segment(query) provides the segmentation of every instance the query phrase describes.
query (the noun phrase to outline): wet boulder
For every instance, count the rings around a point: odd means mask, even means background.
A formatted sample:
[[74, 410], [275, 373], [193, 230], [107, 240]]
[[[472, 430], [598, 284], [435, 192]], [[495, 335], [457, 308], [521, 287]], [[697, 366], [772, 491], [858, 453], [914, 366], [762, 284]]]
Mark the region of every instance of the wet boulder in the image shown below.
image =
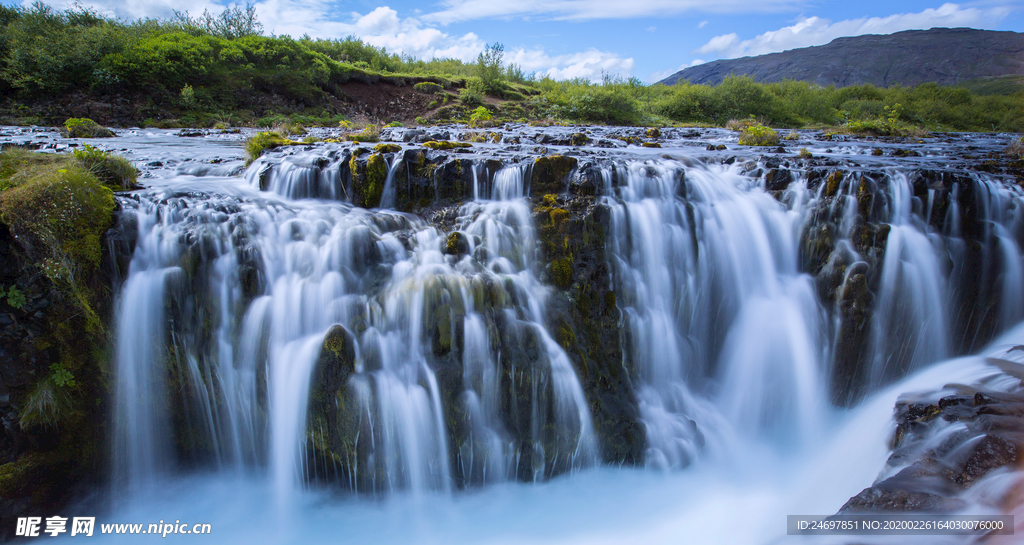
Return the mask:
[[563, 193], [566, 189], [569, 177], [577, 166], [577, 158], [558, 155], [538, 157], [534, 162], [531, 174], [530, 187], [530, 193], [534, 196]]
[[444, 254], [457, 256], [467, 254], [470, 249], [470, 244], [466, 235], [458, 230], [449, 234], [445, 239], [444, 247], [442, 249]]
[[328, 331], [324, 337], [320, 355], [316, 367], [315, 382], [327, 391], [336, 391], [342, 387], [350, 375], [354, 372], [356, 355], [355, 350], [356, 342], [354, 337], [348, 329], [339, 324], [334, 324]]

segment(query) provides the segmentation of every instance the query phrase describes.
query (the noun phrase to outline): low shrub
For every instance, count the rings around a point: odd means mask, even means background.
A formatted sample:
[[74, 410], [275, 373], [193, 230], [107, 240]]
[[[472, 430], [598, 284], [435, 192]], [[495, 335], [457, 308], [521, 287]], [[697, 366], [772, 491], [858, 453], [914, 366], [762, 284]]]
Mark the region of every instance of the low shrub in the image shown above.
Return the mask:
[[470, 124], [472, 127], [483, 126], [485, 122], [490, 122], [492, 119], [492, 115], [489, 109], [482, 106], [479, 106], [474, 110], [470, 116]]
[[772, 129], [759, 123], [748, 126], [742, 130], [738, 142], [741, 145], [756, 146], [774, 146], [779, 144], [780, 140], [778, 134]]
[[370, 143], [379, 142], [380, 138], [380, 127], [376, 125], [367, 125], [361, 132], [352, 134], [346, 135], [345, 139], [350, 141], [364, 143]]
[[462, 103], [467, 106], [476, 106], [483, 103], [483, 94], [479, 92], [471, 87], [468, 86], [460, 90], [459, 97]]
[[418, 91], [429, 94], [433, 94], [439, 92], [443, 90], [443, 86], [436, 83], [430, 82], [421, 82], [414, 85], [414, 88]]
[[61, 131], [62, 136], [69, 138], [98, 138], [115, 137], [114, 133], [108, 129], [101, 126], [93, 120], [86, 118], [70, 118], [65, 121], [63, 129]]

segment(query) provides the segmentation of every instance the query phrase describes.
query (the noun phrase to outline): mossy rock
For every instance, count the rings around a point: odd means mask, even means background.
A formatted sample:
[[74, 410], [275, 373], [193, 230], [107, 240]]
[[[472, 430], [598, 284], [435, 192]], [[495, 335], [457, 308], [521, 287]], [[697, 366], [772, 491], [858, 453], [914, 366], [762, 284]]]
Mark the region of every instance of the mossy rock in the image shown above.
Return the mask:
[[739, 145], [756, 146], [777, 146], [780, 141], [778, 134], [772, 129], [760, 124], [755, 124], [745, 127], [741, 132], [738, 141]]
[[559, 226], [570, 217], [571, 213], [567, 210], [562, 208], [553, 208], [549, 213], [549, 217], [552, 223], [555, 227]]
[[564, 192], [566, 188], [566, 181], [577, 165], [576, 158], [559, 155], [536, 158], [533, 166], [530, 185], [530, 192], [535, 195], [546, 194], [555, 194]]
[[60, 131], [62, 135], [67, 138], [107, 138], [116, 136], [113, 132], [90, 119], [86, 118], [70, 118], [65, 121], [64, 126]]
[[653, 142], [643, 142], [640, 146], [647, 148], [659, 148], [663, 147], [659, 144], [661, 143]]
[[551, 266], [552, 274], [552, 281], [554, 285], [562, 289], [567, 289], [571, 286], [573, 277], [572, 264], [569, 258], [562, 258], [553, 261]]
[[302, 143], [286, 138], [277, 132], [268, 131], [258, 133], [246, 141], [245, 146], [247, 156], [246, 163], [247, 166], [261, 156], [268, 150], [274, 149], [278, 147], [292, 145], [301, 145]]
[[472, 144], [465, 142], [439, 141], [428, 141], [421, 144], [426, 148], [434, 150], [450, 150], [458, 148], [468, 148], [472, 147]]
[[579, 132], [571, 135], [570, 140], [570, 144], [575, 147], [585, 146], [591, 142], [591, 139], [584, 133]]
[[315, 388], [319, 388], [332, 395], [344, 386], [351, 374], [355, 372], [356, 352], [356, 340], [352, 333], [346, 328], [339, 324], [334, 324], [328, 330], [324, 337], [319, 358], [316, 365]]
[[834, 171], [833, 173], [829, 175], [827, 179], [826, 192], [826, 196], [835, 196], [838, 192], [840, 185], [842, 181], [843, 177], [842, 173], [838, 171]]
[[455, 231], [446, 236], [443, 252], [448, 255], [457, 255], [455, 256], [466, 254], [469, 252], [470, 246], [468, 238], [465, 234], [459, 231]]
[[77, 269], [94, 270], [99, 266], [102, 250], [102, 236], [113, 223], [113, 215], [116, 205], [112, 191], [106, 187], [89, 171], [74, 163], [52, 164], [32, 174], [20, 184], [0, 194], [0, 216], [15, 234], [27, 237], [26, 243], [33, 247], [35, 256], [43, 259], [44, 272], [53, 279], [60, 277], [65, 279], [74, 278]]
[[383, 154], [386, 153], [395, 153], [401, 151], [402, 148], [399, 145], [390, 143], [383, 143], [379, 144], [373, 147], [374, 152]]
[[648, 128], [645, 132], [645, 136], [648, 138], [661, 138], [661, 133], [660, 129], [656, 127], [651, 127], [653, 128]]
[[367, 208], [374, 208], [379, 207], [388, 173], [388, 166], [381, 153], [373, 153], [363, 164], [359, 160], [360, 155], [354, 153], [349, 162], [353, 180], [353, 192], [356, 198], [354, 204]]

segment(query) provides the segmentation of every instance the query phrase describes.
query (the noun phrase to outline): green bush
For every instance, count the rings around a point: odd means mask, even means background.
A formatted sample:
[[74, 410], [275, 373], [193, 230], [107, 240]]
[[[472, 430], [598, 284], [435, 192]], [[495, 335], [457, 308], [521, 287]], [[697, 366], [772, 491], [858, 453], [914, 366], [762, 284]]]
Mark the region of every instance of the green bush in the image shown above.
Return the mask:
[[772, 129], [760, 124], [753, 124], [743, 129], [739, 137], [738, 143], [741, 145], [756, 146], [775, 146], [779, 144], [780, 140], [778, 134]]
[[470, 125], [474, 127], [482, 124], [484, 122], [492, 121], [492, 115], [489, 109], [482, 106], [479, 106], [474, 110], [470, 116]]
[[504, 81], [505, 72], [502, 63], [504, 51], [504, 46], [499, 43], [495, 43], [486, 47], [484, 51], [479, 54], [476, 62], [477, 74], [487, 94], [493, 94], [499, 97], [505, 88]]
[[70, 118], [65, 121], [63, 129], [61, 131], [62, 136], [69, 138], [103, 138], [115, 136], [113, 132], [101, 126], [93, 120], [86, 118]]
[[462, 103], [467, 106], [477, 106], [483, 103], [484, 96], [486, 93], [486, 88], [480, 80], [469, 80], [466, 84], [464, 88], [460, 90], [459, 97]]
[[180, 90], [179, 99], [183, 107], [187, 109], [192, 109], [196, 107], [197, 103], [194, 89], [191, 85], [187, 84]]
[[431, 82], [421, 82], [414, 85], [414, 88], [418, 91], [429, 94], [432, 94], [440, 92], [443, 90], [443, 86], [439, 84]]

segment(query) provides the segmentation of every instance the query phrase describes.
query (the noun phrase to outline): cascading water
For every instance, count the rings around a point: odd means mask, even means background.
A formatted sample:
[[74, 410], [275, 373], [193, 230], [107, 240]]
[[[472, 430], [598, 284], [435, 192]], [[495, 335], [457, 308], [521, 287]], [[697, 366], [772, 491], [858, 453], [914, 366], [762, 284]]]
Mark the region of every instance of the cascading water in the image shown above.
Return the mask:
[[[893, 401], [902, 391], [1001, 377], [983, 358], [931, 367], [936, 361], [972, 350], [1021, 319], [1024, 288], [1022, 193], [1019, 188], [980, 176], [945, 189], [922, 185], [911, 172], [890, 168], [867, 176], [851, 170], [825, 182], [799, 170], [781, 190], [753, 160], [714, 164], [691, 159], [594, 157], [596, 205], [607, 211], [607, 231], [600, 230], [621, 330], [622, 361], [646, 439], [641, 462], [653, 468], [689, 470], [631, 475], [600, 467], [535, 488], [519, 488], [510, 481], [538, 481], [597, 465], [603, 456], [594, 399], [605, 399], [580, 385], [587, 372], [553, 324], [537, 196], [530, 195], [532, 163], [519, 157], [498, 161], [455, 160], [430, 165], [408, 153], [375, 154], [374, 169], [383, 164], [378, 208], [353, 207], [359, 155], [338, 145], [268, 154], [246, 170], [245, 180], [174, 178], [123, 201], [122, 223], [138, 231], [130, 269], [118, 295], [114, 481], [133, 500], [184, 467], [214, 468], [214, 483], [196, 485], [213, 496], [241, 501], [259, 513], [303, 511], [310, 527], [303, 536], [327, 535], [341, 516], [354, 539], [370, 539], [397, 520], [417, 519], [412, 529], [392, 528], [382, 541], [492, 541], [489, 526], [507, 529], [513, 542], [541, 538], [504, 520], [510, 509], [546, 528], [581, 536], [554, 512], [582, 497], [574, 517], [593, 525], [579, 540], [614, 542], [627, 538], [616, 526], [652, 521], [645, 535], [653, 542], [674, 541], [676, 524], [742, 507], [778, 516], [824, 505], [832, 512], [874, 479], [885, 462]], [[323, 515], [322, 483], [394, 498], [387, 508], [347, 499], [346, 514]], [[865, 345], [858, 392], [835, 394], [835, 382], [844, 382], [851, 338]], [[409, 201], [415, 171], [427, 172], [434, 200], [417, 197], [422, 217], [389, 210]], [[745, 536], [758, 543], [778, 533], [766, 514]], [[462, 199], [442, 199], [442, 173], [466, 184]], [[274, 499], [267, 506], [246, 503], [224, 485]], [[638, 507], [620, 513], [621, 495], [654, 498]], [[573, 196], [550, 194], [542, 199], [571, 209]], [[479, 495], [448, 494], [452, 490], [487, 484]], [[169, 505], [147, 500], [128, 513]], [[708, 543], [736, 534], [707, 532]], [[678, 501], [680, 488], [702, 499]], [[1024, 342], [1018, 329], [1005, 342]], [[780, 477], [763, 476], [766, 465]]]
[[765, 433], [800, 443], [801, 436], [818, 428], [814, 421], [824, 410], [824, 360], [822, 316], [815, 299], [810, 277], [798, 271], [796, 236], [802, 216], [798, 210], [788, 211], [735, 167], [684, 167], [678, 163], [632, 164], [619, 169], [621, 204], [613, 200], [612, 245], [619, 291], [628, 320], [629, 358], [641, 365], [640, 407], [648, 438], [648, 464], [675, 468], [691, 462], [708, 434], [722, 433], [722, 420], [741, 433]]
[[[889, 232], [882, 272], [881, 290], [877, 303], [873, 326], [874, 338], [873, 360], [871, 366], [871, 383], [877, 386], [888, 382], [926, 364], [944, 359], [949, 354], [950, 332], [948, 322], [948, 307], [950, 303], [946, 298], [946, 270], [939, 265], [940, 256], [945, 251], [943, 238], [932, 230], [927, 229], [921, 215], [920, 202], [913, 199], [912, 187], [904, 175], [897, 173], [888, 178]], [[912, 208], [918, 206], [917, 215]]]
[[[816, 195], [807, 189], [804, 177], [792, 181], [778, 200], [764, 191], [763, 182], [742, 174], [740, 166], [689, 166], [664, 161], [628, 164], [604, 171], [602, 179], [619, 179], [616, 197], [606, 201], [613, 211], [611, 246], [620, 304], [627, 318], [628, 360], [638, 365], [642, 384], [637, 397], [647, 435], [647, 464], [662, 467], [677, 467], [691, 462], [708, 439], [725, 440], [729, 433], [765, 434], [782, 444], [797, 447], [821, 429], [829, 395], [827, 385], [837, 326], [828, 324], [829, 302], [818, 299], [812, 277], [800, 271], [799, 236], [826, 188], [823, 184]], [[927, 223], [939, 197], [932, 191], [926, 204], [914, 196], [912, 183], [903, 172], [891, 172], [884, 181], [882, 213], [889, 228], [885, 256], [880, 266], [879, 293], [872, 322], [870, 390], [950, 355], [951, 333], [948, 308], [963, 303], [950, 300], [948, 253], [963, 244], [955, 225], [944, 235]], [[1021, 255], [1012, 232], [1019, 233], [1020, 192], [999, 183], [977, 179], [972, 189], [981, 195], [983, 224], [1000, 270], [986, 275], [999, 280], [1000, 327], [1016, 324], [1021, 308]], [[842, 183], [835, 203], [838, 228], [838, 254], [847, 253], [847, 279], [865, 265], [850, 241], [858, 216], [858, 178], [852, 176]], [[980, 261], [987, 264], [994, 261], [986, 255]]]
[[[265, 459], [280, 498], [308, 477], [327, 472], [368, 491], [448, 489], [455, 483], [489, 482], [516, 477], [534, 479], [595, 463], [597, 455], [589, 413], [570, 361], [543, 326], [544, 288], [533, 274], [535, 249], [529, 208], [523, 196], [523, 170], [512, 166], [496, 174], [494, 201], [471, 202], [461, 209], [454, 234], [447, 237], [409, 216], [385, 212], [372, 214], [340, 204], [310, 202], [304, 204], [229, 197], [196, 197], [149, 192], [134, 206], [140, 240], [122, 296], [118, 366], [118, 450], [131, 454], [120, 473], [128, 484], [153, 474], [170, 459], [168, 415], [159, 413], [168, 383], [180, 384], [185, 398], [175, 403], [179, 440], [186, 450], [206, 450], [218, 464], [246, 467]], [[307, 427], [311, 379], [322, 357], [325, 336], [335, 324], [358, 337], [351, 377], [332, 403], [356, 413], [346, 441], [348, 458], [325, 452], [326, 431]], [[452, 411], [463, 413], [469, 432], [451, 437]], [[454, 384], [446, 375], [458, 352], [464, 372]], [[170, 320], [170, 353], [162, 354], [165, 322]], [[439, 388], [438, 373], [444, 374], [446, 390], [458, 386], [453, 400]], [[161, 376], [170, 359], [173, 364], [170, 378]], [[519, 343], [525, 347], [523, 358], [514, 358]]]

